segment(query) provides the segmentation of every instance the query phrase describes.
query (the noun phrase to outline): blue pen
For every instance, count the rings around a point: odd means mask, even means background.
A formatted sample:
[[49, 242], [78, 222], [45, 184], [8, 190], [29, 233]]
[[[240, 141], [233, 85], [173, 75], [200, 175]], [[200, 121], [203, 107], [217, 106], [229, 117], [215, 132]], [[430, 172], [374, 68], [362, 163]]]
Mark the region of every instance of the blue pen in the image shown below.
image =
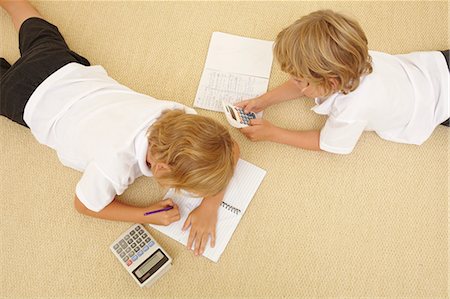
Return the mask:
[[173, 206], [169, 206], [162, 209], [159, 209], [154, 211], [150, 211], [145, 213], [144, 216], [150, 215], [152, 214], [161, 212], [166, 211], [173, 209]]

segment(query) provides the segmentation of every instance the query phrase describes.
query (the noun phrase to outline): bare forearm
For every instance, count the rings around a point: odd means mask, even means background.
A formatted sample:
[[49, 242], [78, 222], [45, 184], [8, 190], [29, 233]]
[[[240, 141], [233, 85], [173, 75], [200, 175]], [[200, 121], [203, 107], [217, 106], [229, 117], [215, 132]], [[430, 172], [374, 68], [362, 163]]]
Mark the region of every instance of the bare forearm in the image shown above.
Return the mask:
[[274, 127], [271, 136], [270, 141], [293, 146], [309, 150], [320, 151], [320, 131], [315, 130], [305, 131], [295, 131]]
[[127, 205], [120, 202], [115, 199], [107, 206], [99, 212], [95, 212], [86, 208], [79, 200], [78, 198], [75, 198], [75, 207], [77, 211], [81, 213], [92, 217], [109, 220], [129, 222], [140, 223], [155, 223], [155, 218], [156, 213], [148, 216], [144, 216], [144, 213], [148, 211], [149, 207], [145, 208]]
[[301, 90], [297, 86], [292, 79], [290, 79], [281, 85], [273, 89], [262, 96], [261, 96], [263, 100], [268, 106], [276, 104], [281, 102], [290, 100], [298, 98], [302, 96]]

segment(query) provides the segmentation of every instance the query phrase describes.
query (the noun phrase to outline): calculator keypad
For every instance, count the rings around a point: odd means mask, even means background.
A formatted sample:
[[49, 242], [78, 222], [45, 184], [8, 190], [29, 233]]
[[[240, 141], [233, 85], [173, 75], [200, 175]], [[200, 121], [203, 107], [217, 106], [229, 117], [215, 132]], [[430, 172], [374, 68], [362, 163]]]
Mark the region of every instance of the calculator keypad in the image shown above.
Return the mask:
[[238, 111], [238, 112], [240, 116], [241, 122], [242, 123], [248, 125], [249, 125], [250, 120], [256, 118], [256, 115], [252, 112], [246, 114], [243, 109], [241, 109], [237, 107], [234, 108]]
[[142, 227], [138, 226], [126, 235], [113, 246], [113, 248], [125, 264], [129, 266], [134, 262], [155, 244], [144, 230]]

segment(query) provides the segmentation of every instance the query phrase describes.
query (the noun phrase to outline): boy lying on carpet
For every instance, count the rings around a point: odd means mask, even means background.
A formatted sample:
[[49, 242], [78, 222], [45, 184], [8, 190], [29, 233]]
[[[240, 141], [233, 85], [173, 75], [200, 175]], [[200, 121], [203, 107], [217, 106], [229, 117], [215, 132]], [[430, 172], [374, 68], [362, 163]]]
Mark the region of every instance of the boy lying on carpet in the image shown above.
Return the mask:
[[328, 115], [328, 119], [321, 131], [293, 131], [280, 128], [263, 119], [251, 120], [251, 126], [240, 130], [252, 141], [268, 140], [311, 150], [323, 150], [334, 153], [345, 154], [351, 153], [363, 131], [375, 131], [381, 138], [396, 142], [421, 145], [439, 124], [449, 126], [449, 51], [416, 52], [402, 55], [394, 55], [368, 50], [366, 36], [358, 23], [340, 14], [327, 10], [321, 10], [303, 17], [279, 33], [275, 42], [274, 53], [283, 71], [293, 76], [287, 82], [259, 97], [235, 104], [248, 112], [259, 112], [274, 104], [301, 97], [315, 98], [316, 105], [312, 110], [319, 114]]
[[[197, 115], [195, 111], [178, 103], [158, 100], [131, 90], [110, 78], [102, 66], [91, 66], [88, 60], [69, 49], [57, 27], [49, 23], [26, 1], [0, 1], [0, 5], [8, 12], [19, 35], [19, 45], [21, 56], [12, 66], [1, 57], [0, 64], [0, 114], [30, 129], [38, 141], [56, 150], [60, 160], [64, 165], [84, 172], [76, 187], [75, 208], [83, 214], [105, 219], [167, 225], [180, 219], [178, 207], [169, 199], [144, 207], [131, 206], [114, 199], [118, 195], [122, 194], [135, 179], [143, 175], [153, 176], [160, 185], [189, 191], [205, 198], [200, 206], [190, 214], [184, 225], [184, 230], [191, 226], [188, 247], [194, 249], [196, 255], [202, 254], [211, 234], [211, 247], [215, 246], [215, 233], [217, 214], [225, 189], [231, 178], [239, 155], [239, 149], [226, 128], [212, 119]], [[145, 212], [162, 209], [170, 206], [174, 208], [144, 217]]]

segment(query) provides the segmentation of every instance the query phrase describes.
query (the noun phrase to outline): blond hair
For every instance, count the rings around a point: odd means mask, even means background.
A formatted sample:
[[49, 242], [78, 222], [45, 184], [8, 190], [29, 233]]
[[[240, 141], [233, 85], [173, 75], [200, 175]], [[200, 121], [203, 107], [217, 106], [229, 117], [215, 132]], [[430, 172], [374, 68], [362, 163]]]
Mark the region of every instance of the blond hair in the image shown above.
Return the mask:
[[178, 191], [182, 189], [196, 194], [200, 196], [213, 196], [226, 188], [233, 174], [235, 165], [234, 157], [235, 151], [234, 143], [227, 129], [213, 119], [199, 115], [187, 114], [179, 110], [164, 111], [160, 118], [149, 128], [148, 139], [150, 152], [155, 158], [156, 162], [162, 162], [167, 164], [171, 170], [161, 175], [155, 176], [156, 181], [164, 187], [174, 188]]
[[371, 58], [368, 52], [368, 41], [362, 29], [357, 22], [341, 14], [328, 10], [319, 10], [303, 17], [279, 33], [275, 42], [274, 53], [283, 71], [297, 77], [302, 77], [321, 87], [328, 96], [334, 90], [329, 80], [333, 78], [338, 80], [338, 90], [346, 94], [356, 89], [359, 85], [361, 75], [372, 73]]

